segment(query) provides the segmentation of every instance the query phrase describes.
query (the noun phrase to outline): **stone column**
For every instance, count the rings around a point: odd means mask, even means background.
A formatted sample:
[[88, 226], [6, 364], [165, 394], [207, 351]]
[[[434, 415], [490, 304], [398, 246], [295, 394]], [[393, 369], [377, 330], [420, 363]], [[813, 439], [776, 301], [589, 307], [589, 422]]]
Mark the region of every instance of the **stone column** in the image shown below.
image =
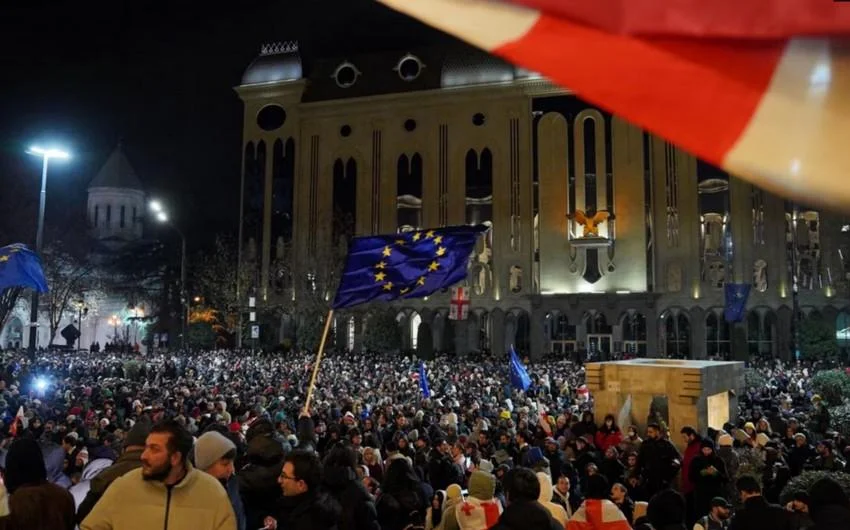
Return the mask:
[[539, 309], [533, 309], [530, 314], [530, 356], [532, 361], [538, 361], [543, 358], [545, 342], [544, 338], [544, 326], [545, 312]]

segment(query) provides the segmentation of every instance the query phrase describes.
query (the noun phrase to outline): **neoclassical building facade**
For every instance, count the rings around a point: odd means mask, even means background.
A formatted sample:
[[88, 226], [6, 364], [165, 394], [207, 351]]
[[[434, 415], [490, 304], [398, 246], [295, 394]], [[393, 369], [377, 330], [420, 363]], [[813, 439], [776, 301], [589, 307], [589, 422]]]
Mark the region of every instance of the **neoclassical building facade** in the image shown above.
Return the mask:
[[[795, 300], [805, 318], [821, 318], [843, 329], [849, 326], [844, 265], [844, 218], [787, 201], [713, 167], [534, 74], [468, 48], [413, 50], [303, 62], [295, 43], [265, 46], [236, 89], [244, 104], [241, 249], [261, 305], [302, 297], [305, 289], [316, 289], [316, 274], [349, 236], [481, 222], [491, 227], [470, 259], [470, 318], [464, 321], [448, 321], [450, 295], [447, 291], [425, 299], [374, 305], [336, 316], [336, 345], [356, 349], [371, 313], [392, 310], [410, 349], [426, 336], [435, 350], [504, 352], [512, 345], [527, 354], [590, 352], [605, 357], [615, 354], [704, 358], [709, 356], [792, 355]], [[744, 322], [730, 325], [723, 320], [723, 287], [728, 282], [753, 284]], [[294, 263], [285, 281], [276, 265], [285, 255]]]

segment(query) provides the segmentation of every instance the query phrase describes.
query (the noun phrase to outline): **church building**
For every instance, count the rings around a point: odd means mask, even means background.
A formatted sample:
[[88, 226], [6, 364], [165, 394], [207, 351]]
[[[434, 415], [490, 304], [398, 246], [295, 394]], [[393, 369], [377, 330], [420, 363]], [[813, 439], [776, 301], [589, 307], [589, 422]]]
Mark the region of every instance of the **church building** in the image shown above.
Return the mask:
[[[793, 328], [805, 319], [820, 319], [835, 327], [839, 337], [850, 324], [845, 268], [847, 219], [778, 197], [716, 168], [533, 73], [467, 47], [415, 49], [303, 61], [296, 43], [267, 45], [245, 72], [237, 92], [244, 104], [240, 249], [258, 305], [297, 309], [306, 296], [332, 299], [339, 256], [348, 237], [465, 224], [487, 224], [490, 228], [473, 253], [467, 285], [470, 294], [468, 319], [449, 321], [450, 290], [424, 299], [373, 304], [335, 316], [336, 346], [357, 350], [371, 314], [391, 310], [402, 330], [406, 348], [415, 348], [425, 334], [437, 351], [504, 353], [512, 345], [526, 355], [590, 353], [606, 358], [616, 354], [686, 358], [765, 356], [790, 357], [795, 348]], [[724, 285], [751, 284], [743, 323], [728, 323], [724, 318]]]

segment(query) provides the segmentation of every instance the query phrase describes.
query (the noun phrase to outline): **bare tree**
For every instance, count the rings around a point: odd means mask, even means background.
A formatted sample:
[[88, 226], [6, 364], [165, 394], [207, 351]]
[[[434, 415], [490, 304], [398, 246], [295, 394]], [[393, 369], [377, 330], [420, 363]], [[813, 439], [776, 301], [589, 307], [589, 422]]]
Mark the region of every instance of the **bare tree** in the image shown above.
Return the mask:
[[41, 310], [47, 315], [50, 338], [48, 346], [53, 345], [55, 335], [63, 319], [73, 312], [73, 302], [82, 299], [86, 281], [90, 278], [93, 268], [89, 261], [82, 259], [66, 249], [61, 241], [54, 241], [43, 250], [44, 273], [50, 289], [41, 299]]
[[2, 329], [14, 309], [17, 302], [23, 292], [23, 288], [19, 287], [10, 287], [2, 290], [0, 293], [0, 331]]

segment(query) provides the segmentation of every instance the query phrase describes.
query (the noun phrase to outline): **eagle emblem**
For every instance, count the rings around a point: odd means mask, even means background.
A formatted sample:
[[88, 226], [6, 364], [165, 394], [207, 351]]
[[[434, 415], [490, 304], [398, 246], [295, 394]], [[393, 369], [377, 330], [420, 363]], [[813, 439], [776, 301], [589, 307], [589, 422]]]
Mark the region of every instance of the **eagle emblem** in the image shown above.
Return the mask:
[[609, 219], [613, 219], [614, 216], [607, 211], [603, 210], [596, 212], [591, 211], [587, 212], [580, 210], [576, 210], [571, 217], [573, 219], [583, 226], [583, 232], [582, 237], [599, 237], [599, 225]]

